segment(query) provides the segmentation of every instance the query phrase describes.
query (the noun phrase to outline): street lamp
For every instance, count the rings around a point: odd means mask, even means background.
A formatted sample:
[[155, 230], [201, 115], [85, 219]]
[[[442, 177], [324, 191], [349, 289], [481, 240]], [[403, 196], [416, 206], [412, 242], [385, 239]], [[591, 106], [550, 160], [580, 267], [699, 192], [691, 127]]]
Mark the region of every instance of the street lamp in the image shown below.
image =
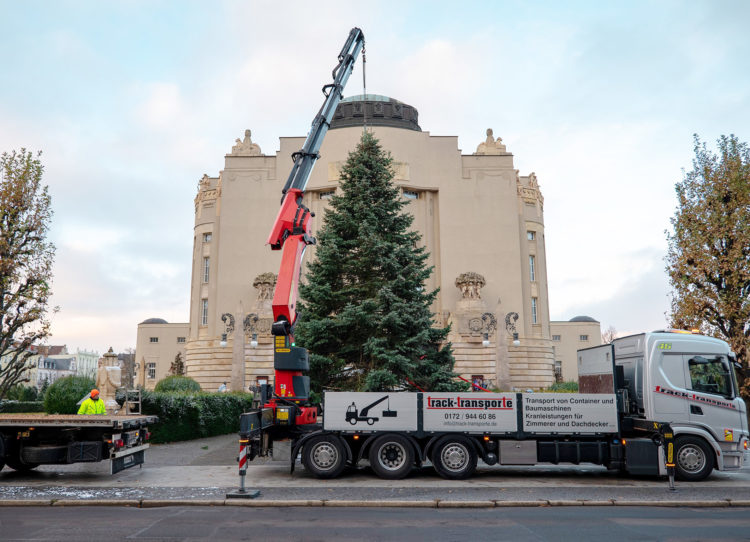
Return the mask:
[[253, 348], [257, 348], [258, 344], [257, 335], [257, 333], [253, 333], [252, 336], [252, 338], [250, 342], [250, 346]]
[[488, 347], [490, 346], [489, 335], [488, 333], [484, 333], [482, 343], [483, 347]]
[[227, 346], [227, 333], [222, 333], [220, 344], [221, 347], [224, 348]]
[[516, 332], [514, 332], [513, 335], [513, 343], [512, 341], [513, 346], [520, 346], [519, 334]]

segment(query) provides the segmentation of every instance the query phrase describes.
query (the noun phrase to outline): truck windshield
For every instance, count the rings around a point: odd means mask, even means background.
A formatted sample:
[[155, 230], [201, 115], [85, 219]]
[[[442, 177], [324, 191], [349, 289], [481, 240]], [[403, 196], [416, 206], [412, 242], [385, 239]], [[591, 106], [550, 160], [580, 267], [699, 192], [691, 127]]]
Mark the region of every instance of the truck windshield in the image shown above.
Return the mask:
[[694, 356], [688, 360], [691, 383], [691, 389], [701, 392], [714, 394], [733, 399], [735, 390], [733, 372], [724, 356], [717, 356], [708, 358], [701, 356]]

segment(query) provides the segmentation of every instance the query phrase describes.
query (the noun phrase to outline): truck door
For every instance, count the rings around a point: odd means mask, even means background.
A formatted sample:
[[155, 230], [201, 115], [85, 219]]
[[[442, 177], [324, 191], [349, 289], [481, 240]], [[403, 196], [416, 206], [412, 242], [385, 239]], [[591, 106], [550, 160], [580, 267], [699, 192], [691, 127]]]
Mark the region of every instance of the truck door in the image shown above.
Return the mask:
[[688, 421], [688, 405], [683, 393], [686, 386], [686, 377], [684, 369], [684, 363], [682, 355], [657, 351], [652, 356], [657, 361], [651, 368], [652, 378], [651, 387], [653, 394], [654, 408], [653, 419], [667, 421]]
[[742, 419], [743, 414], [738, 408], [735, 400], [736, 392], [731, 374], [732, 370], [726, 357], [718, 354], [707, 354], [699, 355], [684, 355], [687, 384], [690, 422], [695, 425], [702, 426], [715, 436], [718, 441], [731, 442], [736, 442], [740, 440], [743, 426]]

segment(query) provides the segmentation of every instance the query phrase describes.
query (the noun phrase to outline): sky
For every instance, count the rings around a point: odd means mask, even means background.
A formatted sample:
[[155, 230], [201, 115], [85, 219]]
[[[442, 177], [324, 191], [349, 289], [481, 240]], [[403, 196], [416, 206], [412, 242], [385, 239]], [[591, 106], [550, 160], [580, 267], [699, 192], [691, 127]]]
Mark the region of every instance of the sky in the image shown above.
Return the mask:
[[[676, 207], [674, 186], [692, 166], [694, 133], [713, 148], [719, 135], [734, 133], [743, 141], [750, 141], [750, 2], [717, 0], [589, 2], [486, 1], [313, 2], [197, 1], [0, 1], [0, 150], [41, 150], [54, 213], [49, 237], [56, 247], [51, 344], [67, 344], [69, 351], [135, 348], [138, 323], [153, 316], [180, 323], [188, 320], [195, 193], [202, 174], [217, 175], [235, 139], [248, 127], [265, 154], [276, 154], [281, 136], [304, 136], [323, 99], [319, 89], [326, 83], [350, 28], [360, 26], [366, 35], [367, 92], [388, 95], [418, 108], [421, 128], [437, 136], [457, 136], [463, 154], [472, 154], [490, 126], [508, 147], [522, 176], [535, 171], [543, 194], [551, 319], [563, 321], [585, 313], [623, 334], [666, 327], [670, 290], [665, 270], [666, 234]], [[362, 94], [362, 73], [359, 61], [344, 94]]]

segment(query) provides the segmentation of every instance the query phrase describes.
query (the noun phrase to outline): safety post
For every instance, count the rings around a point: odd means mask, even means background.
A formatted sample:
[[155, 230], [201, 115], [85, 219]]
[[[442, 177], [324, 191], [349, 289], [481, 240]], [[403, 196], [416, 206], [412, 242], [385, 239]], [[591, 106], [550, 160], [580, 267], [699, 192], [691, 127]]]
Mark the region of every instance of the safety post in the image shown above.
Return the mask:
[[245, 484], [245, 478], [247, 470], [247, 448], [250, 440], [246, 438], [242, 438], [239, 440], [240, 446], [240, 450], [238, 458], [240, 483], [239, 490], [225, 494], [227, 498], [255, 498], [260, 495], [260, 491], [256, 489], [246, 489]]

